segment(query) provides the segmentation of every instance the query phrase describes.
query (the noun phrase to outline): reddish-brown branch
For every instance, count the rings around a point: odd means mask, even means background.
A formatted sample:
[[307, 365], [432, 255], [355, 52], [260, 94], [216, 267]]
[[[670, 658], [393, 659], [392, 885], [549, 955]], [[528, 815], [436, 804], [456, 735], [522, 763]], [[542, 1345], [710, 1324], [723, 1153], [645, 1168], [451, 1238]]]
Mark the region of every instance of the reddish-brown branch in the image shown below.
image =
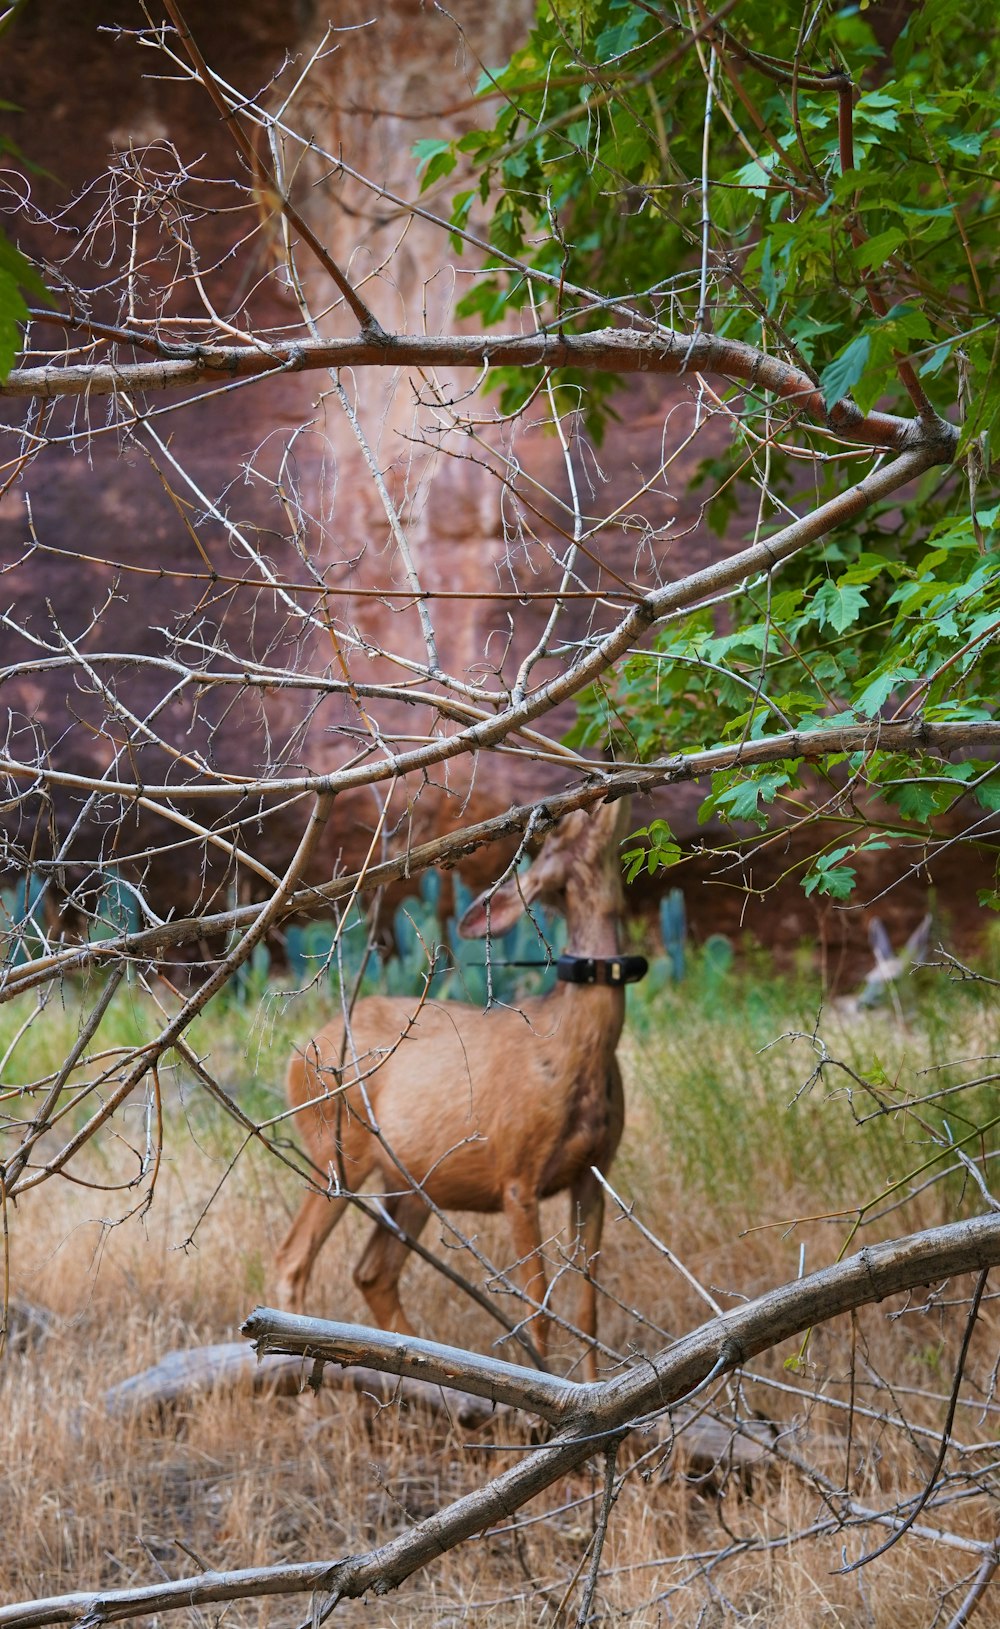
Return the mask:
[[753, 391], [768, 391], [848, 442], [894, 450], [925, 448], [941, 463], [952, 459], [957, 437], [953, 427], [935, 417], [918, 423], [886, 413], [863, 413], [847, 398], [827, 410], [815, 382], [801, 369], [745, 343], [712, 334], [686, 334], [673, 331], [608, 330], [575, 335], [545, 332], [522, 335], [394, 335], [378, 341], [369, 338], [308, 340], [248, 346], [161, 345], [162, 360], [127, 364], [52, 366], [14, 370], [0, 390], [0, 396], [51, 399], [67, 396], [104, 396], [124, 392], [186, 389], [208, 380], [253, 378], [271, 374], [359, 366], [404, 368], [516, 366], [677, 375], [711, 374], [741, 383]]
[[[838, 96], [838, 133], [841, 174], [848, 174], [855, 168], [853, 131], [854, 84], [847, 74], [831, 77], [830, 84], [836, 88]], [[933, 416], [933, 409], [911, 363], [899, 353], [894, 352], [898, 375], [917, 411], [923, 417]], [[871, 272], [861, 271], [861, 278], [870, 306], [877, 317], [887, 316], [889, 307]], [[860, 250], [867, 241], [867, 235], [856, 220], [849, 220], [848, 230], [854, 250]]]
[[[762, 134], [766, 136], [785, 164], [789, 163], [788, 155], [777, 144], [750, 100], [729, 60], [729, 54], [755, 68], [766, 77], [779, 84], [821, 90], [835, 90], [838, 97], [838, 140], [841, 174], [847, 174], [855, 168], [853, 131], [854, 83], [844, 71], [823, 74], [805, 72], [797, 62], [791, 63], [750, 50], [727, 29], [718, 26], [711, 33], [715, 47], [741, 98]], [[895, 353], [899, 378], [919, 414], [924, 418], [933, 416], [933, 408], [910, 362], [899, 353]], [[888, 306], [870, 272], [860, 272], [861, 280], [873, 312], [880, 317], [887, 315]], [[857, 222], [848, 222], [848, 232], [855, 250], [861, 248], [868, 238]], [[704, 11], [699, 0], [699, 12]]]

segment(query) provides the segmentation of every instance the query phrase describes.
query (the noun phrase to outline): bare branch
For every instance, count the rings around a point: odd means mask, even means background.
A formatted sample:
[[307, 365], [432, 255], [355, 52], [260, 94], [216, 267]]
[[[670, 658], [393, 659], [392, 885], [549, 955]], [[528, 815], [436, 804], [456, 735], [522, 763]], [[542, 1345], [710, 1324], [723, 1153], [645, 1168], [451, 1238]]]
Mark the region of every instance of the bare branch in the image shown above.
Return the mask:
[[[866, 752], [878, 747], [888, 751], [917, 753], [968, 750], [987, 753], [1000, 744], [1000, 722], [932, 723], [909, 721], [892, 726], [874, 720], [872, 725], [800, 731], [671, 758], [651, 765], [635, 765], [546, 798], [543, 804], [516, 806], [490, 819], [432, 839], [391, 860], [371, 866], [365, 876], [371, 889], [435, 866], [449, 867], [484, 845], [523, 833], [534, 817], [539, 835], [566, 812], [592, 806], [609, 796], [649, 792], [658, 787], [692, 782], [723, 768], [752, 766], [797, 756], [811, 762], [832, 752]], [[58, 975], [111, 960], [120, 955], [154, 960], [172, 948], [202, 938], [231, 932], [255, 920], [256, 905], [180, 919], [137, 932], [68, 948], [10, 970], [0, 996], [0, 1002]], [[349, 897], [358, 887], [360, 873], [351, 873], [327, 883], [294, 891], [275, 911], [274, 923], [304, 911], [317, 911]], [[314, 792], [333, 783], [344, 784], [339, 776], [246, 784], [245, 791]], [[36, 780], [40, 770], [0, 757], [0, 770]], [[40, 771], [54, 785], [92, 786], [86, 778], [44, 770]], [[184, 787], [184, 796], [220, 797], [232, 787]], [[136, 788], [120, 782], [109, 788], [124, 795], [134, 794]], [[151, 788], [153, 796], [175, 795], [176, 787]]]

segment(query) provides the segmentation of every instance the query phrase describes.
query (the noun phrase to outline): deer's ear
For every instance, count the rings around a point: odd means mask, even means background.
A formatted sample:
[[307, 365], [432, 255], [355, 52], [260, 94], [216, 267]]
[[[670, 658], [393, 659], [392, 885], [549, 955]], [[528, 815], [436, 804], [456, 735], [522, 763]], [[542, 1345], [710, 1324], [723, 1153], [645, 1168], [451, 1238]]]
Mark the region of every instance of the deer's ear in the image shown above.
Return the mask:
[[511, 878], [493, 891], [487, 890], [472, 902], [458, 924], [459, 934], [464, 938], [484, 938], [488, 932], [497, 936], [503, 935], [513, 927], [524, 912], [525, 904], [517, 878]]
[[912, 960], [919, 961], [927, 954], [933, 919], [932, 914], [928, 913], [919, 925], [907, 939], [904, 954]]
[[889, 936], [884, 924], [880, 918], [874, 916], [869, 923], [869, 940], [872, 951], [877, 960], [885, 962], [891, 960], [894, 954]]

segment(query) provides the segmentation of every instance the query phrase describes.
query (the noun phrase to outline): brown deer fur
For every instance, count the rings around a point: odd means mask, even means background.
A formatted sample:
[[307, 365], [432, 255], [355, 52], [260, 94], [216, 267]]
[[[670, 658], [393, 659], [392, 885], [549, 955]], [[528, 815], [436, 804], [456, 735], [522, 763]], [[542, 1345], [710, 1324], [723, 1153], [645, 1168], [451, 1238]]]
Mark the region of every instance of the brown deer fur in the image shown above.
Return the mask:
[[[390, 1217], [413, 1238], [432, 1214], [422, 1194], [437, 1208], [505, 1213], [517, 1259], [510, 1275], [534, 1302], [545, 1300], [538, 1201], [568, 1188], [581, 1277], [579, 1328], [592, 1339], [596, 1331], [596, 1295], [589, 1269], [600, 1246], [604, 1194], [590, 1169], [609, 1170], [623, 1126], [623, 1094], [615, 1052], [624, 1019], [624, 989], [561, 983], [546, 997], [524, 999], [516, 1009], [426, 1001], [414, 1015], [414, 1000], [372, 996], [356, 1003], [347, 1037], [342, 1019], [331, 1023], [289, 1061], [288, 1096], [313, 1161], [331, 1178], [328, 1192], [309, 1191], [276, 1258], [282, 1305], [301, 1311], [317, 1253], [349, 1202], [344, 1191], [357, 1191], [374, 1171], [382, 1177]], [[616, 955], [623, 900], [618, 844], [627, 827], [627, 808], [604, 803], [593, 813], [573, 812], [552, 829], [530, 869], [479, 896], [459, 925], [467, 938], [505, 932], [532, 901], [544, 902], [566, 915], [568, 953], [601, 958]], [[399, 1300], [398, 1283], [408, 1252], [405, 1243], [377, 1225], [353, 1274], [378, 1324], [384, 1329], [414, 1333]], [[546, 1351], [548, 1319], [540, 1310], [529, 1327], [538, 1353]], [[589, 1376], [597, 1371], [592, 1347], [584, 1365]]]

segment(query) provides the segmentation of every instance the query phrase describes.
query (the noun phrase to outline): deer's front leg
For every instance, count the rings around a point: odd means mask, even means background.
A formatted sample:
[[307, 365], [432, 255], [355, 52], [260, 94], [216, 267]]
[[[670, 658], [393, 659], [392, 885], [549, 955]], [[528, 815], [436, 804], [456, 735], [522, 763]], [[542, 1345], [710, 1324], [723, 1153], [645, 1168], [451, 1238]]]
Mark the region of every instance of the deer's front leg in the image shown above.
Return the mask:
[[[582, 1364], [584, 1379], [597, 1380], [596, 1332], [597, 1328], [596, 1282], [594, 1276], [602, 1237], [605, 1205], [604, 1189], [589, 1166], [577, 1178], [571, 1189], [570, 1224], [575, 1262], [580, 1274], [577, 1326], [590, 1342]], [[622, 1079], [617, 1059], [613, 1058], [609, 1070], [607, 1088], [607, 1120], [603, 1142], [593, 1164], [603, 1176], [610, 1169], [621, 1138], [624, 1122], [624, 1097]]]
[[573, 1237], [573, 1262], [579, 1274], [577, 1325], [589, 1343], [581, 1365], [584, 1378], [589, 1381], [597, 1380], [597, 1363], [595, 1342], [597, 1325], [596, 1284], [593, 1274], [600, 1246], [604, 1216], [604, 1191], [589, 1169], [574, 1184], [571, 1190], [570, 1224]]
[[348, 1202], [344, 1196], [332, 1196], [313, 1189], [306, 1194], [291, 1227], [275, 1257], [276, 1298], [280, 1307], [300, 1314], [305, 1308], [307, 1288], [317, 1256], [327, 1237], [342, 1216]]

